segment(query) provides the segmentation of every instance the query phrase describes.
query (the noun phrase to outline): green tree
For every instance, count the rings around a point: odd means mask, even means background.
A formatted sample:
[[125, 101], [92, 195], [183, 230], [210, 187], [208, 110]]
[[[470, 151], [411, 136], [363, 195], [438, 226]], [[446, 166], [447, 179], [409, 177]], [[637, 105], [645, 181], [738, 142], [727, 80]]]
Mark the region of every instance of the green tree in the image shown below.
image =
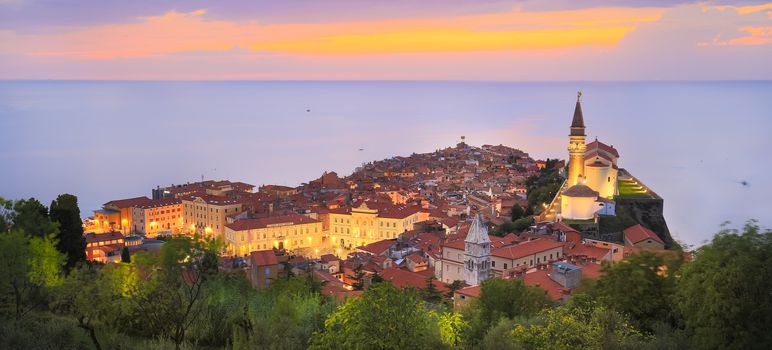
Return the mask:
[[66, 268], [70, 269], [79, 263], [86, 262], [86, 256], [85, 252], [86, 244], [85, 239], [83, 236], [83, 228], [77, 197], [69, 194], [61, 194], [51, 203], [50, 210], [50, 217], [53, 222], [58, 224], [59, 231], [57, 236], [58, 242], [57, 248], [67, 256], [67, 261]]
[[527, 216], [519, 219], [513, 222], [514, 227], [514, 231], [519, 233], [524, 231], [534, 224], [534, 220], [531, 216]]
[[469, 327], [469, 323], [464, 320], [463, 316], [459, 313], [451, 312], [440, 314], [438, 321], [440, 336], [442, 343], [452, 348], [459, 348], [462, 344], [462, 338], [464, 333], [466, 333]]
[[511, 221], [515, 221], [521, 218], [525, 215], [525, 210], [518, 204], [516, 204], [512, 207], [511, 212]]
[[0, 292], [3, 296], [2, 300], [9, 301], [4, 307], [10, 306], [10, 312], [17, 321], [34, 309], [45, 302], [45, 293], [48, 288], [54, 287], [61, 283], [62, 279], [60, 271], [64, 259], [55, 248], [55, 242], [48, 238], [29, 237], [19, 230], [14, 229], [11, 233], [0, 236]]
[[158, 255], [142, 254], [135, 255], [135, 262], [140, 272], [140, 281], [131, 299], [135, 306], [144, 317], [149, 328], [174, 341], [177, 349], [185, 342], [188, 329], [198, 318], [204, 310], [203, 303], [206, 282], [218, 272], [205, 268], [207, 251], [213, 247], [208, 243], [183, 237], [176, 237], [166, 242], [162, 247]]
[[674, 273], [680, 267], [681, 259], [667, 259], [646, 251], [634, 255], [616, 264], [604, 267], [605, 274], [590, 287], [589, 293], [607, 307], [629, 315], [638, 328], [648, 331], [652, 331], [656, 324], [664, 322], [672, 325], [674, 321], [671, 311], [673, 307], [673, 299], [676, 288], [676, 277]]
[[472, 301], [463, 311], [471, 324], [467, 341], [473, 344], [479, 342], [490, 327], [498, 323], [501, 318], [514, 319], [520, 317], [526, 317], [533, 316], [541, 310], [551, 306], [552, 302], [542, 289], [526, 286], [521, 279], [487, 279], [481, 285], [480, 297]]
[[13, 202], [6, 199], [0, 196], [0, 233], [5, 233], [9, 231], [12, 221], [12, 214]]
[[126, 263], [130, 263], [131, 261], [131, 256], [128, 247], [124, 246], [121, 252], [121, 262]]
[[455, 292], [463, 287], [464, 282], [460, 280], [454, 280], [453, 282], [448, 284], [446, 282], [445, 286], [448, 290], [445, 295], [446, 299], [451, 299], [455, 296], [454, 295]]
[[32, 237], [44, 237], [57, 232], [57, 225], [50, 220], [47, 208], [34, 198], [17, 200], [13, 204], [12, 218], [13, 228], [21, 231]]
[[437, 304], [441, 303], [443, 299], [443, 295], [437, 288], [434, 283], [435, 278], [433, 275], [426, 278], [426, 287], [420, 291], [423, 296], [424, 300], [428, 302], [433, 304]]
[[441, 343], [436, 316], [424, 308], [422, 301], [414, 291], [398, 289], [388, 282], [383, 282], [371, 286], [358, 298], [349, 299], [327, 318], [324, 330], [313, 335], [310, 349], [395, 349], [435, 347]]
[[481, 317], [486, 324], [490, 324], [502, 317], [512, 319], [518, 316], [530, 316], [535, 314], [541, 310], [552, 305], [552, 302], [542, 289], [533, 287], [526, 286], [521, 279], [488, 279], [483, 282], [481, 286], [481, 291], [479, 299], [475, 300], [482, 312]]
[[621, 314], [599, 305], [590, 304], [579, 306], [568, 305], [543, 311], [532, 325], [516, 324], [510, 335], [515, 348], [568, 350], [581, 349], [593, 350], [598, 349], [637, 348], [641, 346], [642, 336], [640, 332], [631, 326]]
[[762, 231], [754, 220], [745, 225], [742, 231], [724, 228], [713, 238], [712, 242], [699, 248], [696, 252], [696, 259], [683, 267], [676, 298], [677, 309], [681, 312], [686, 330], [693, 334], [694, 347], [709, 349], [723, 348], [728, 349], [765, 349], [772, 348], [772, 334], [768, 328], [772, 321], [772, 262], [772, 231], [768, 230]]
[[99, 269], [87, 266], [83, 266], [72, 270], [61, 287], [56, 290], [53, 307], [56, 311], [71, 315], [77, 320], [78, 326], [87, 332], [95, 349], [102, 350], [102, 342], [99, 341], [98, 332], [99, 327], [117, 329], [121, 318], [129, 315], [126, 298], [132, 287], [125, 284], [136, 283], [136, 279], [128, 266], [108, 265]]
[[360, 265], [353, 270], [354, 274], [355, 275], [347, 275], [347, 277], [353, 280], [352, 287], [356, 290], [363, 290], [365, 286], [365, 278], [364, 280], [365, 272], [363, 271], [363, 267], [364, 266]]

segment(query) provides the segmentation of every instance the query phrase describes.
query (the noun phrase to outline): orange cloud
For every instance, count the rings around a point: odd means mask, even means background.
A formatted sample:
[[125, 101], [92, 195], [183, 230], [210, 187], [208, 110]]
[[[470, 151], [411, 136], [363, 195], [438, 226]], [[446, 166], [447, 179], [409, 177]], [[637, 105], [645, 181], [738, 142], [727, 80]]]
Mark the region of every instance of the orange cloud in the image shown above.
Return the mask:
[[11, 33], [0, 33], [5, 38], [0, 45], [0, 53], [13, 53], [37, 56], [70, 57], [84, 59], [105, 59], [127, 57], [142, 57], [189, 51], [214, 51], [238, 48], [296, 54], [316, 54], [327, 55], [499, 51], [556, 49], [583, 46], [613, 46], [638, 25], [645, 22], [657, 21], [663, 15], [664, 9], [642, 8], [600, 8], [565, 11], [529, 12], [514, 9], [505, 13], [452, 17], [328, 23], [298, 23], [265, 25], [255, 22], [236, 22], [208, 19], [204, 10], [187, 13], [171, 12], [158, 16], [140, 18], [131, 23], [82, 28], [62, 33], [26, 35]]
[[728, 39], [722, 39], [720, 35], [715, 37], [712, 42], [704, 43], [699, 43], [698, 46], [725, 46], [748, 45], [763, 45], [772, 44], [772, 26], [763, 26], [759, 27], [751, 26], [742, 26], [738, 28], [739, 31], [747, 33], [749, 35]]
[[772, 3], [765, 4], [744, 6], [733, 6], [729, 5], [713, 6], [708, 6], [704, 9], [714, 9], [720, 11], [732, 10], [741, 15], [745, 15], [750, 14], [756, 12], [767, 10], [772, 10]]

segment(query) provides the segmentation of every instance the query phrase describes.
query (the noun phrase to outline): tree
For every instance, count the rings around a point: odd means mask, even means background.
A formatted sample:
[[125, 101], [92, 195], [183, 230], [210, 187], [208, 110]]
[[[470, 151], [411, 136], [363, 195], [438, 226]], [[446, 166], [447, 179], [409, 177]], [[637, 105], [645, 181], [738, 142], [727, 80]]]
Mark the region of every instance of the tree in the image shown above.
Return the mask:
[[62, 280], [60, 270], [64, 260], [63, 256], [56, 250], [54, 241], [48, 237], [42, 238], [26, 236], [22, 231], [15, 229], [10, 233], [0, 236], [0, 292], [11, 300], [12, 313], [17, 321], [44, 302], [46, 289], [57, 286]]
[[570, 305], [544, 310], [532, 325], [516, 324], [510, 335], [514, 348], [571, 350], [578, 349], [588, 349], [639, 348], [643, 338], [638, 330], [632, 327], [621, 314], [599, 305], [591, 304], [587, 307], [581, 307]]
[[371, 279], [371, 284], [379, 283], [384, 281], [383, 277], [377, 272], [379, 271], [375, 271]]
[[518, 204], [514, 204], [511, 210], [511, 221], [515, 221], [521, 218], [525, 215], [525, 210]]
[[595, 282], [589, 290], [589, 294], [597, 298], [603, 305], [628, 315], [638, 328], [648, 331], [653, 330], [656, 324], [663, 322], [673, 325], [672, 304], [676, 286], [676, 278], [673, 272], [677, 271], [681, 261], [678, 257], [666, 260], [661, 256], [644, 251], [613, 265], [604, 267], [605, 274]]
[[437, 288], [434, 284], [435, 277], [432, 275], [426, 278], [426, 287], [421, 291], [423, 296], [424, 300], [430, 303], [439, 304], [442, 300], [442, 294]]
[[86, 246], [85, 238], [83, 236], [83, 226], [78, 205], [78, 201], [76, 196], [68, 194], [61, 194], [51, 203], [50, 210], [50, 217], [52, 221], [58, 224], [59, 231], [57, 236], [58, 242], [57, 248], [67, 256], [67, 260], [66, 269], [70, 269], [78, 263], [85, 262], [86, 258], [85, 250]]
[[490, 324], [502, 317], [512, 319], [517, 316], [530, 316], [547, 307], [551, 306], [552, 302], [542, 289], [533, 287], [526, 286], [521, 279], [489, 279], [482, 282], [480, 297], [476, 301], [482, 312], [481, 316], [486, 323]]
[[353, 280], [352, 287], [356, 290], [363, 290], [365, 285], [365, 281], [364, 279], [365, 273], [364, 273], [362, 265], [357, 266], [354, 270], [353, 269], [354, 275], [347, 275], [347, 277]]
[[13, 205], [12, 220], [12, 228], [19, 230], [32, 237], [44, 237], [57, 232], [57, 225], [50, 220], [47, 208], [34, 198], [15, 201]]
[[446, 293], [445, 297], [448, 299], [452, 299], [454, 296], [455, 292], [463, 287], [464, 282], [460, 280], [455, 280], [451, 283], [447, 284], [445, 284], [445, 286], [448, 290]]
[[423, 303], [415, 291], [398, 289], [387, 281], [370, 286], [360, 297], [349, 299], [326, 319], [324, 330], [314, 334], [309, 349], [398, 349], [435, 347], [441, 343], [436, 316], [424, 308]]
[[467, 340], [473, 343], [481, 340], [488, 329], [502, 318], [513, 319], [517, 317], [527, 317], [535, 315], [539, 311], [552, 305], [552, 302], [542, 289], [526, 286], [521, 279], [486, 279], [481, 285], [480, 297], [472, 301], [464, 311], [470, 322], [470, 333]]
[[121, 252], [121, 261], [124, 263], [129, 263], [131, 262], [131, 258], [129, 250], [127, 246], [124, 246]]
[[724, 228], [713, 238], [712, 242], [699, 248], [696, 252], [696, 259], [683, 267], [676, 296], [676, 305], [681, 314], [686, 330], [691, 333], [697, 348], [710, 348], [753, 349], [772, 348], [772, 334], [768, 329], [772, 321], [772, 268], [772, 231], [768, 230], [762, 232], [755, 221], [749, 221], [741, 231]]
[[73, 316], [78, 321], [78, 326], [87, 332], [94, 346], [98, 350], [103, 349], [97, 335], [97, 324], [109, 324], [120, 316], [123, 302], [121, 293], [123, 289], [120, 284], [114, 283], [122, 280], [112, 278], [114, 266], [107, 266], [97, 271], [93, 267], [86, 266], [72, 270], [61, 287], [57, 291], [52, 307], [56, 310]]
[[12, 214], [13, 202], [0, 197], [0, 233], [5, 233], [9, 231], [12, 221]]
[[203, 294], [207, 282], [217, 271], [205, 268], [207, 250], [212, 249], [212, 245], [208, 243], [183, 237], [177, 237], [165, 242], [157, 256], [139, 253], [135, 257], [135, 262], [140, 273], [140, 283], [134, 291], [131, 299], [138, 310], [144, 315], [151, 330], [154, 330], [174, 341], [178, 350], [185, 340], [188, 328], [198, 319], [204, 309], [202, 304]]
[[534, 220], [531, 216], [527, 216], [519, 219], [513, 222], [514, 227], [513, 227], [516, 232], [522, 232], [529, 228], [530, 226], [534, 224]]
[[462, 344], [462, 335], [466, 332], [470, 325], [465, 321], [460, 313], [450, 312], [440, 314], [438, 321], [440, 336], [442, 343], [453, 348], [460, 347]]

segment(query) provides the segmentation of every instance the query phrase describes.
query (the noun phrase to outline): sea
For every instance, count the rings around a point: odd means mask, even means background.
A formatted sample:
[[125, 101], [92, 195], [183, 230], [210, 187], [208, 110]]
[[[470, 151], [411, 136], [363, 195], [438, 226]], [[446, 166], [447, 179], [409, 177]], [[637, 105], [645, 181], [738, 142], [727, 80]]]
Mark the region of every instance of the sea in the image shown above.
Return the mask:
[[231, 179], [255, 184], [299, 185], [332, 170], [343, 176], [369, 161], [426, 152], [453, 146], [463, 137], [469, 145], [502, 144], [524, 150], [535, 158], [567, 158], [567, 137], [578, 91], [580, 90], [589, 143], [596, 138], [615, 147], [620, 153], [619, 164], [664, 198], [665, 215], [673, 236], [693, 246], [705, 243], [729, 220], [728, 227], [740, 227], [753, 218], [763, 227], [772, 227], [772, 81], [538, 82], [399, 81], [1, 81], [0, 86], [0, 196], [11, 199], [34, 197], [47, 205], [60, 193], [76, 194], [84, 217], [110, 200], [151, 194], [151, 188], [207, 179]]

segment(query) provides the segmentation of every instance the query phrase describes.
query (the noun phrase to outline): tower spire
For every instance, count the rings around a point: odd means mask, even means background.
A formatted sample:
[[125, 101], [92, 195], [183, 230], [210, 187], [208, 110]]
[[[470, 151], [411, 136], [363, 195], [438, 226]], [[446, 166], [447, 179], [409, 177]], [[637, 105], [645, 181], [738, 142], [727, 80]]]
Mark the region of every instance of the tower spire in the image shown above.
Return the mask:
[[582, 92], [578, 90], [577, 95], [577, 99], [575, 109], [571, 126], [571, 136], [585, 136], [584, 131], [585, 127], [583, 118], [583, 114], [581, 106], [581, 100]]
[[584, 171], [584, 154], [586, 150], [585, 140], [586, 136], [582, 110], [581, 105], [581, 99], [582, 93], [580, 90], [577, 94], [577, 98], [576, 105], [570, 130], [568, 152], [569, 150], [569, 167], [567, 183], [569, 187], [578, 184], [582, 178]]

